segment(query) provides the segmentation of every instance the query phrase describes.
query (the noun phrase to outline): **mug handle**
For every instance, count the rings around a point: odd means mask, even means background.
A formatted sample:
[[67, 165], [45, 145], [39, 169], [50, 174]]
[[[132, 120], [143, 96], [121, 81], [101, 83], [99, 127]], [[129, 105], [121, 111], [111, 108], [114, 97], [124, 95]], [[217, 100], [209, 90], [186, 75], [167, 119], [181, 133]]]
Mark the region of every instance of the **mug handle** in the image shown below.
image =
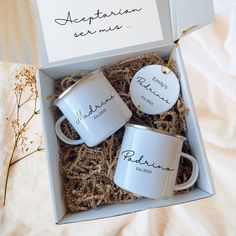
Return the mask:
[[188, 154], [181, 152], [181, 156], [191, 161], [192, 165], [192, 174], [191, 176], [185, 183], [176, 185], [174, 189], [176, 191], [183, 190], [188, 188], [192, 186], [196, 181], [198, 177], [199, 173], [199, 167], [197, 162], [194, 157]]
[[55, 124], [55, 131], [60, 140], [61, 140], [65, 143], [71, 145], [76, 145], [84, 143], [84, 140], [80, 139], [74, 140], [69, 138], [65, 136], [61, 129], [61, 126], [62, 122], [67, 118], [64, 115], [58, 119]]

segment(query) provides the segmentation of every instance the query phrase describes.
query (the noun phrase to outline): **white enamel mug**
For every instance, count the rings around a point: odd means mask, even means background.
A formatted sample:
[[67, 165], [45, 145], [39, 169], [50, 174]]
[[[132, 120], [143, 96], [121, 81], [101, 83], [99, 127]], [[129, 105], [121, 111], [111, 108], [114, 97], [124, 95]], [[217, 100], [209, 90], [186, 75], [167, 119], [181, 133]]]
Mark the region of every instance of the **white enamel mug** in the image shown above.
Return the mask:
[[[172, 197], [175, 190], [182, 190], [191, 187], [197, 180], [199, 173], [199, 169], [197, 161], [190, 155], [181, 152], [185, 138], [177, 135], [173, 136], [148, 127], [137, 125], [127, 124], [122, 144], [114, 177], [114, 182], [120, 187], [130, 192], [132, 192], [138, 195], [153, 199], [166, 199]], [[175, 185], [179, 163], [181, 156], [191, 161], [192, 165], [192, 176], [184, 183], [179, 185]]]
[[[64, 142], [71, 145], [76, 145], [84, 143], [88, 146], [91, 147], [95, 146], [110, 136], [123, 126], [132, 117], [132, 113], [118, 94], [104, 75], [102, 71], [95, 71], [85, 76], [65, 91], [55, 100], [54, 104], [61, 110], [64, 115], [56, 121], [55, 130], [58, 137]], [[66, 118], [78, 133], [82, 139], [72, 140], [64, 135], [61, 129], [61, 124]]]

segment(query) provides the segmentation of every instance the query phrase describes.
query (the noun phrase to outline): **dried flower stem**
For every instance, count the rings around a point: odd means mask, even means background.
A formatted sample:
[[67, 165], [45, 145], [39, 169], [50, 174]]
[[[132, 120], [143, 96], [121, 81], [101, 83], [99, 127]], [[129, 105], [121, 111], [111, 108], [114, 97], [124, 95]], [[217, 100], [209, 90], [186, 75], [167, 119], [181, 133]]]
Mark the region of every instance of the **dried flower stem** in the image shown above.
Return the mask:
[[18, 107], [20, 108], [21, 107], [32, 99], [33, 95], [32, 95], [22, 103], [20, 105], [20, 101]]
[[21, 91], [18, 98], [17, 92], [16, 94], [15, 92], [16, 97], [17, 107], [17, 119], [19, 119], [19, 115], [20, 109], [19, 110], [20, 106], [19, 105], [21, 101], [22, 93]]
[[10, 170], [10, 164], [15, 152], [17, 147], [17, 143], [15, 141], [15, 144], [14, 144], [10, 158], [7, 164], [7, 171], [5, 180], [4, 187], [3, 198], [2, 205], [4, 208], [6, 201], [6, 195], [8, 183], [9, 174]]
[[38, 149], [36, 149], [22, 157], [18, 159], [17, 160], [10, 163], [10, 167], [20, 161], [33, 154], [37, 152], [39, 152], [45, 149], [41, 147], [42, 143], [42, 136], [41, 139], [39, 146], [36, 148]]
[[[19, 145], [23, 145], [27, 138], [23, 136], [26, 132], [28, 126], [34, 117], [39, 114], [39, 110], [37, 109], [38, 91], [37, 93], [36, 82], [35, 74], [36, 68], [34, 67], [27, 67], [22, 69], [22, 71], [18, 72], [15, 77], [17, 81], [15, 84], [14, 91], [15, 93], [17, 110], [16, 111], [16, 119], [12, 121], [12, 126], [14, 130], [15, 138], [14, 144], [9, 158], [7, 164], [6, 176], [5, 178], [4, 185], [3, 198], [2, 205], [5, 207], [8, 182], [9, 177], [10, 167], [14, 164], [31, 155], [39, 151], [41, 151], [44, 149], [41, 147], [42, 141], [42, 136], [38, 148], [13, 162], [11, 162]], [[25, 122], [20, 123], [20, 109], [23, 105], [32, 100], [34, 100], [34, 105], [33, 112]], [[26, 87], [30, 88], [31, 94], [24, 102], [21, 101], [24, 90]]]
[[[4, 186], [3, 202], [3, 206], [5, 206], [6, 198], [6, 194], [8, 182], [9, 174], [12, 160], [14, 155], [19, 141], [22, 134], [22, 132], [27, 126], [36, 114], [39, 114], [39, 110], [37, 111], [36, 112], [37, 104], [37, 98], [36, 96], [34, 106], [34, 110], [32, 114], [29, 118], [24, 124], [23, 126], [20, 130], [16, 138], [12, 151], [11, 155], [8, 162], [7, 168], [7, 172], [4, 185], [5, 187]], [[19, 114], [18, 110], [20, 109], [17, 109], [17, 114]], [[20, 102], [20, 99], [19, 100]]]

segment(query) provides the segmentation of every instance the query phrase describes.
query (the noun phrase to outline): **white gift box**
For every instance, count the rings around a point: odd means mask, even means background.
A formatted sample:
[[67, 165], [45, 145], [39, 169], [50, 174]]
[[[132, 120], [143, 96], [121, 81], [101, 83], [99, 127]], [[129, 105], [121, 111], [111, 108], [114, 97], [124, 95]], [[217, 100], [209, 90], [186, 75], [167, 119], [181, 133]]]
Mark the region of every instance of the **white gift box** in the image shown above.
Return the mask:
[[[112, 31], [104, 36], [102, 34], [95, 33], [79, 43], [75, 41], [76, 35], [70, 34], [79, 28], [79, 23], [74, 22], [88, 23], [86, 27], [82, 26], [77, 35], [88, 28], [99, 27], [98, 19], [86, 18], [73, 18], [72, 13], [74, 14], [82, 8], [87, 16], [97, 8], [89, 1], [74, 0], [67, 3], [61, 0], [49, 1], [38, 0], [35, 4], [37, 10], [36, 15], [39, 19], [39, 33], [42, 37], [40, 41], [40, 68], [37, 73], [38, 87], [41, 105], [41, 113], [45, 142], [45, 147], [48, 164], [53, 221], [58, 224], [91, 220], [131, 213], [147, 209], [173, 205], [211, 197], [215, 192], [202, 139], [198, 124], [189, 86], [179, 47], [175, 54], [178, 75], [181, 85], [181, 91], [186, 105], [189, 109], [189, 114], [186, 118], [187, 126], [187, 137], [191, 147], [192, 153], [199, 163], [200, 173], [195, 189], [186, 194], [176, 195], [166, 200], [153, 200], [144, 198], [128, 204], [105, 205], [85, 212], [75, 213], [68, 213], [63, 199], [63, 190], [62, 179], [59, 170], [59, 148], [57, 138], [54, 129], [55, 120], [50, 109], [50, 101], [47, 97], [54, 93], [54, 80], [75, 73], [79, 70], [94, 70], [104, 65], [111, 64], [130, 57], [148, 52], [157, 52], [162, 58], [169, 55], [174, 44], [174, 40], [178, 38], [181, 31], [193, 25], [197, 25], [196, 29], [205, 26], [213, 20], [214, 14], [212, 0], [149, 0], [145, 1], [129, 0], [112, 1], [102, 0], [100, 9], [110, 13], [109, 5], [114, 12], [114, 5], [119, 11], [123, 4], [125, 9], [143, 9], [139, 11], [134, 11], [126, 15], [126, 20], [130, 25], [125, 28], [134, 30], [131, 36], [126, 40], [127, 31], [112, 34]], [[105, 21], [112, 25], [118, 17], [125, 24], [122, 17], [125, 13], [115, 18], [115, 14], [105, 19], [101, 19], [103, 25]], [[154, 17], [155, 9], [151, 7], [154, 3], [156, 7], [157, 18]], [[140, 32], [136, 26], [137, 21], [140, 26]], [[26, 45], [25, 56], [29, 52]], [[65, 22], [67, 18], [67, 26], [62, 26]], [[134, 39], [134, 45], [129, 41]], [[139, 39], [134, 37], [141, 34]], [[93, 42], [99, 43], [94, 47]], [[62, 24], [55, 23], [55, 19]], [[135, 3], [135, 8], [130, 7]], [[154, 25], [158, 29], [152, 29]], [[117, 40], [112, 39], [115, 35]], [[156, 39], [151, 42], [150, 38]], [[67, 38], [68, 34], [72, 35]], [[31, 62], [29, 58], [27, 62]], [[70, 14], [68, 19], [69, 10]]]

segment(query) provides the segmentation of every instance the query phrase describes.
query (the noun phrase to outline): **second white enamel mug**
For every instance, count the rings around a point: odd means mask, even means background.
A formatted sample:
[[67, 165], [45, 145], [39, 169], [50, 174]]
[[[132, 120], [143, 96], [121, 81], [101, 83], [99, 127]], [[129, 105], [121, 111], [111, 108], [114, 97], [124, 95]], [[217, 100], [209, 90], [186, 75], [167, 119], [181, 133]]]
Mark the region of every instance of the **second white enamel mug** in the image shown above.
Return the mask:
[[[188, 154], [181, 152], [185, 137], [177, 135], [171, 135], [155, 129], [139, 125], [127, 124], [120, 151], [117, 165], [114, 178], [114, 182], [120, 187], [126, 190], [151, 199], [166, 199], [172, 197], [175, 190], [183, 190], [193, 186], [197, 179], [199, 174], [199, 169], [198, 164], [195, 158]], [[180, 158], [181, 156], [192, 162], [192, 174], [188, 180], [184, 183], [176, 186], [176, 179]]]

